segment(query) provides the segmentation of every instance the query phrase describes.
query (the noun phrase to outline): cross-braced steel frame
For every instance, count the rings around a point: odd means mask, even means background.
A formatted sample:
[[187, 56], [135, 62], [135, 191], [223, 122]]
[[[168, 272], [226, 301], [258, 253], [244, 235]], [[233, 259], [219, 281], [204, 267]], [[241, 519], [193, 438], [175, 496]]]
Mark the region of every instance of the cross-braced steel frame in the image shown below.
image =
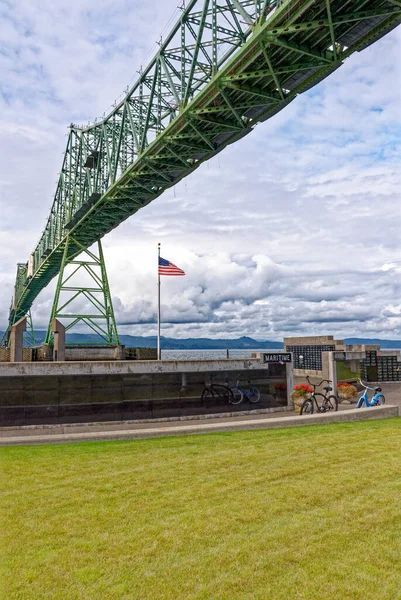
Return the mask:
[[[77, 261], [70, 252], [71, 247], [78, 243], [72, 236], [68, 236], [65, 246], [47, 333], [45, 343], [50, 345], [53, 341], [52, 324], [53, 317], [59, 320], [65, 325], [66, 334], [73, 326], [85, 324], [96, 336], [97, 343], [102, 343], [108, 345], [117, 345], [119, 341], [101, 242], [97, 241], [98, 255], [88, 249], [81, 247], [82, 253]], [[72, 307], [83, 302], [89, 309], [73, 310]], [[66, 273], [65, 268], [71, 265], [71, 273]], [[86, 275], [86, 279], [89, 283], [84, 284], [82, 275]]]
[[26, 315], [27, 319], [26, 326], [26, 330], [23, 334], [23, 345], [27, 347], [34, 347], [36, 344], [32, 317], [30, 309]]
[[19, 265], [8, 329], [2, 342], [7, 345], [11, 325], [26, 314], [38, 294], [60, 270], [68, 235], [73, 236], [69, 254], [73, 258], [100, 238], [197, 168], [201, 163], [251, 132], [255, 125], [270, 118], [292, 101], [297, 95], [309, 89], [341, 66], [346, 58], [370, 45], [401, 22], [401, 0], [191, 0], [149, 64], [140, 74], [136, 83], [123, 100], [103, 119], [86, 127], [71, 124], [63, 163], [51, 212], [41, 237], [27, 264]]

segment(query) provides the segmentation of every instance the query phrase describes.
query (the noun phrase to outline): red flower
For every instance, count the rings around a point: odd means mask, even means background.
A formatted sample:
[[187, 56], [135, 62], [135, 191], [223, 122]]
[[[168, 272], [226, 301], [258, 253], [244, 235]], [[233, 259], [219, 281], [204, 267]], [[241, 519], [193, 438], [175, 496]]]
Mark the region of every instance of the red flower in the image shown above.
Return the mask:
[[306, 384], [301, 384], [294, 387], [294, 390], [298, 391], [302, 395], [313, 392], [312, 391], [312, 387]]

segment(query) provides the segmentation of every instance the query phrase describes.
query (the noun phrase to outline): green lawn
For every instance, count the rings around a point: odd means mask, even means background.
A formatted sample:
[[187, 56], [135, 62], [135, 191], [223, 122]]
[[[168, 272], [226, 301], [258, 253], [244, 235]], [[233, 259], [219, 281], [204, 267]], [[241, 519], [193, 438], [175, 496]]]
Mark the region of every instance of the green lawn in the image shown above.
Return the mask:
[[1, 548], [0, 597], [9, 600], [82, 600], [164, 600], [279, 600], [310, 599], [323, 600], [373, 600], [401, 599], [401, 418], [368, 422], [135, 441], [0, 449], [2, 471]]
[[336, 361], [337, 377], [338, 381], [341, 381], [349, 379], [357, 379], [360, 377], [360, 373], [357, 373], [350, 370], [348, 366], [343, 362], [345, 361]]

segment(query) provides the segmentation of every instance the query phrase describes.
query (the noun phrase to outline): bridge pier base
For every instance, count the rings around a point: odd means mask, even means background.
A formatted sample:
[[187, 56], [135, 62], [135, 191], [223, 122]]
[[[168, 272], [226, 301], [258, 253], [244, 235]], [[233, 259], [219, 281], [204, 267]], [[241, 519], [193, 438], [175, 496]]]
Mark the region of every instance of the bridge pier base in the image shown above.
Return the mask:
[[23, 362], [23, 335], [26, 328], [27, 318], [23, 317], [13, 325], [11, 329], [10, 342], [10, 362]]
[[53, 318], [51, 323], [51, 327], [53, 334], [54, 338], [53, 357], [54, 362], [65, 362], [65, 328], [63, 324], [55, 318]]

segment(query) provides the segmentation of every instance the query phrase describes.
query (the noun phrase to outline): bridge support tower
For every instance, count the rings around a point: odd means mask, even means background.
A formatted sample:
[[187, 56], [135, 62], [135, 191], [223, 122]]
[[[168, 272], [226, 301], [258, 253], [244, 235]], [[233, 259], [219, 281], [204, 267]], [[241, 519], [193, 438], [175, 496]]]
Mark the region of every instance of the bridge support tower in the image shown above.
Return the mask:
[[[97, 254], [86, 248], [70, 235], [66, 242], [48, 328], [45, 343], [53, 344], [53, 328], [55, 321], [64, 321], [65, 333], [78, 324], [82, 323], [88, 326], [90, 330], [98, 336], [103, 344], [113, 346], [119, 344], [118, 336], [114, 313], [101, 242], [97, 242]], [[82, 254], [76, 259], [71, 259], [72, 245], [82, 247]], [[66, 273], [66, 267], [72, 265], [72, 272]], [[79, 306], [75, 311], [72, 306], [74, 303]], [[85, 278], [85, 283], [81, 282]]]

